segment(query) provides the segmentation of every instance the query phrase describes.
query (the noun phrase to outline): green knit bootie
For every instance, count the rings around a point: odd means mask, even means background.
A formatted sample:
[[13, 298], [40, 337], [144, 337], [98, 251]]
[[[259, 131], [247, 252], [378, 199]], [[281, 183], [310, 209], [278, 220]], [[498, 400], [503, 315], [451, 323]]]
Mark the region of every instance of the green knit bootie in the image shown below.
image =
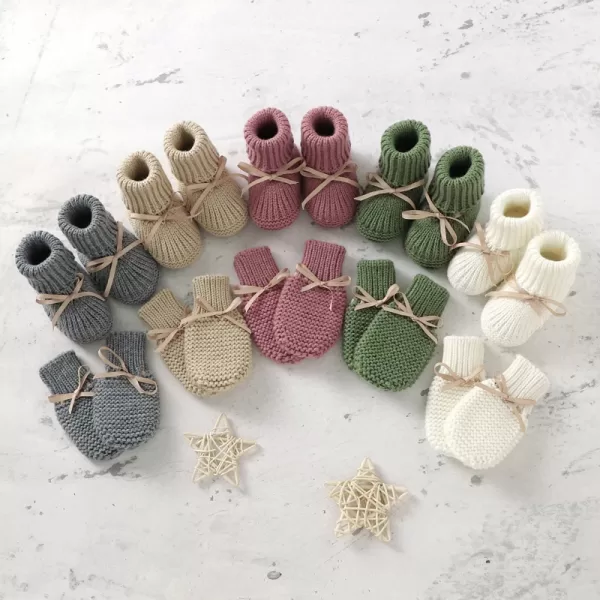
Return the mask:
[[[410, 222], [405, 222], [402, 216], [403, 211], [413, 208], [400, 194], [409, 197], [414, 205], [418, 205], [423, 189], [423, 184], [409, 190], [401, 191], [403, 187], [426, 179], [431, 160], [430, 149], [430, 132], [423, 123], [411, 119], [393, 124], [385, 131], [381, 139], [381, 151], [378, 176], [369, 177], [369, 183], [362, 197], [368, 196], [359, 202], [357, 217], [357, 229], [363, 236], [372, 241], [384, 242], [405, 236]], [[396, 189], [396, 194], [390, 193]]]
[[[396, 278], [394, 264], [389, 260], [359, 260], [357, 267], [357, 287], [355, 295], [346, 310], [344, 324], [342, 350], [344, 360], [349, 368], [353, 369], [354, 351], [361, 337], [381, 309], [382, 300], [386, 305], [399, 290], [395, 285]], [[375, 306], [367, 307], [374, 302], [378, 302]]]
[[435, 328], [450, 296], [447, 291], [424, 275], [416, 275], [405, 296], [401, 295], [397, 300], [383, 308], [373, 320], [355, 348], [353, 366], [355, 371], [366, 380], [383, 389], [393, 391], [399, 391], [407, 388], [414, 384], [429, 362], [436, 346]]
[[[444, 153], [437, 164], [428, 192], [433, 208], [428, 204], [426, 194], [421, 206], [421, 211], [430, 212], [433, 216], [437, 212], [451, 218], [447, 220], [435, 217], [429, 218], [420, 218], [412, 223], [405, 240], [405, 250], [414, 261], [425, 268], [440, 268], [451, 260], [453, 243], [465, 241], [474, 225], [480, 208], [480, 201], [484, 188], [484, 161], [480, 152], [474, 148], [462, 146], [453, 148]], [[406, 211], [405, 218], [410, 218], [411, 211]], [[456, 233], [455, 239], [449, 227]], [[463, 222], [466, 227], [456, 220]]]

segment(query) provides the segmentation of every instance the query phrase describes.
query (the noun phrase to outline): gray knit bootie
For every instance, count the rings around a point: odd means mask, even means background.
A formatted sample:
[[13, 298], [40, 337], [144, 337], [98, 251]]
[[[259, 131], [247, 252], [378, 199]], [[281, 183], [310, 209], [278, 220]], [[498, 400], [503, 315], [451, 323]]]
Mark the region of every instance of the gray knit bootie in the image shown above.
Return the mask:
[[109, 306], [96, 288], [89, 276], [76, 261], [73, 255], [58, 238], [48, 232], [35, 231], [23, 238], [16, 251], [16, 265], [21, 274], [27, 278], [30, 284], [39, 294], [37, 302], [42, 304], [47, 314], [60, 331], [76, 343], [88, 343], [104, 338], [113, 325]]
[[[105, 444], [96, 432], [93, 426], [93, 397], [81, 396], [75, 399], [71, 410], [71, 400], [67, 398], [58, 402], [54, 402], [56, 417], [61, 426], [80, 452], [90, 460], [102, 460], [111, 459], [120, 454], [121, 450], [112, 447]], [[81, 391], [86, 393], [92, 390], [92, 379], [88, 369], [82, 365], [79, 359], [72, 350], [59, 355], [42, 367], [39, 372], [42, 380], [52, 395], [72, 395], [79, 386], [81, 381], [85, 378]]]
[[157, 385], [142, 380], [145, 378], [155, 380], [145, 365], [145, 353], [146, 337], [143, 332], [112, 332], [107, 338], [105, 347], [100, 349], [99, 355], [105, 363], [112, 362], [113, 366], [107, 364], [107, 373], [95, 375], [95, 389], [93, 422], [97, 432], [106, 444], [122, 449], [135, 447], [151, 438], [158, 427], [160, 416], [160, 403]]
[[[62, 206], [58, 216], [58, 223], [62, 232], [79, 254], [79, 258], [86, 267], [92, 279], [105, 297], [109, 295], [127, 304], [144, 304], [155, 292], [159, 275], [158, 264], [144, 248], [134, 235], [117, 223], [101, 202], [92, 195], [82, 194], [73, 197]], [[110, 260], [117, 252], [119, 228], [122, 232], [121, 250], [137, 243], [117, 260], [116, 266]], [[115, 271], [113, 280], [109, 281], [111, 271]]]

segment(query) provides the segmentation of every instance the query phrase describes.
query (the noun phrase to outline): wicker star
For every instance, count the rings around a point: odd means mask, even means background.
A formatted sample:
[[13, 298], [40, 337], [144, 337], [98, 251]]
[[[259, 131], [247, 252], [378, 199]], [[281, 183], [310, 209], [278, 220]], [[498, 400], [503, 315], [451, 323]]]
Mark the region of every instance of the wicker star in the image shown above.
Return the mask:
[[192, 481], [196, 483], [209, 476], [220, 476], [233, 485], [239, 486], [238, 458], [256, 445], [255, 442], [247, 441], [233, 436], [227, 418], [221, 413], [212, 431], [206, 435], [184, 434], [189, 441], [191, 448], [197, 453], [197, 463], [193, 475]]
[[329, 495], [337, 503], [341, 510], [340, 516], [336, 524], [335, 533], [338, 537], [348, 533], [353, 533], [361, 529], [367, 529], [377, 538], [385, 542], [390, 541], [391, 537], [389, 522], [389, 513], [391, 506], [397, 502], [409, 492], [405, 488], [386, 484], [377, 476], [373, 463], [366, 457], [362, 462], [355, 476], [350, 480], [328, 483], [332, 488]]

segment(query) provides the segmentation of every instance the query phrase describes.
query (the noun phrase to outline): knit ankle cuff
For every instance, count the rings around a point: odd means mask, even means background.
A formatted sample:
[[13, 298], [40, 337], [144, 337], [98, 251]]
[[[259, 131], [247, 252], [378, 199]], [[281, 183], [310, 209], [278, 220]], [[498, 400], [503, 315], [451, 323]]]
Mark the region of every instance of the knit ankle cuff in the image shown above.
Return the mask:
[[408, 299], [413, 311], [416, 316], [441, 316], [449, 298], [447, 290], [427, 277], [421, 274], [416, 275], [406, 293]]
[[[73, 392], [77, 386], [79, 381], [79, 368], [83, 365], [73, 350], [61, 354], [41, 367], [39, 371], [40, 378], [52, 394], [60, 394]], [[86, 389], [91, 386], [86, 382]]]
[[520, 355], [516, 355], [515, 359], [503, 374], [506, 381], [508, 393], [511, 397], [530, 399], [537, 401], [542, 398], [549, 388], [550, 383], [546, 375], [529, 361]]
[[234, 257], [234, 268], [241, 284], [243, 285], [266, 286], [277, 273], [278, 269], [270, 249], [265, 246], [242, 250]]
[[308, 240], [305, 245], [304, 255], [302, 261], [315, 276], [323, 281], [327, 281], [342, 275], [342, 267], [346, 251], [344, 247], [335, 244], [313, 240]]
[[393, 262], [389, 260], [369, 260], [363, 259], [358, 262], [357, 267], [357, 284], [377, 300], [382, 299], [385, 295], [390, 286], [396, 282], [396, 277], [395, 268]]
[[[145, 359], [145, 351], [146, 337], [143, 332], [131, 331], [122, 331], [109, 333], [106, 339], [106, 346], [119, 356], [124, 361], [127, 368], [130, 372], [136, 375], [140, 375], [146, 372]], [[117, 365], [118, 363], [111, 354], [106, 357]], [[108, 367], [108, 371], [114, 371], [114, 368]]]
[[217, 311], [226, 309], [232, 303], [232, 296], [230, 282], [228, 276], [218, 275], [206, 275], [194, 278], [193, 283], [193, 288], [194, 298], [200, 296], [207, 302]]
[[484, 364], [484, 347], [483, 338], [472, 336], [445, 336], [443, 346], [443, 355], [442, 362], [446, 364], [461, 377], [467, 377]]
[[152, 329], [176, 327], [179, 323], [185, 314], [186, 309], [184, 305], [179, 302], [171, 291], [167, 289], [163, 289], [141, 307], [138, 313], [139, 317]]

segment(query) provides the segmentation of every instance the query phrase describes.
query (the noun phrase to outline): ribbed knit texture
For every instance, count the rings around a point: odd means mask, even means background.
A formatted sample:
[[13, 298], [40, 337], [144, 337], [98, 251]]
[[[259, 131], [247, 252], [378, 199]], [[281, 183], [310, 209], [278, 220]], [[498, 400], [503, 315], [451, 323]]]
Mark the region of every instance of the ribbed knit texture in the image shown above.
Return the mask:
[[[311, 110], [303, 117], [301, 128], [301, 150], [307, 166], [327, 175], [336, 173], [350, 158], [350, 139], [347, 120], [339, 110], [331, 107], [319, 107]], [[306, 204], [306, 210], [318, 225], [329, 228], [341, 227], [351, 222], [354, 216], [356, 205], [355, 198], [358, 189], [347, 183], [335, 181], [329, 184]], [[324, 181], [320, 179], [303, 177], [302, 185], [304, 199]], [[343, 174], [344, 177], [357, 181], [355, 172]]]
[[[408, 318], [381, 310], [369, 326], [356, 347], [354, 357], [354, 370], [362, 377], [380, 388], [393, 391], [399, 391], [407, 388], [414, 384], [429, 362], [437, 345], [423, 331], [418, 324]], [[415, 316], [441, 316], [449, 297], [446, 290], [425, 276], [416, 275], [406, 294]]]
[[[524, 433], [521, 429], [519, 420], [509, 405], [500, 398], [482, 389], [476, 387], [469, 391], [450, 413], [444, 425], [444, 431], [447, 444], [453, 455], [467, 466], [474, 469], [487, 469], [496, 466], [508, 456], [523, 437]], [[549, 380], [537, 367], [518, 354], [513, 362], [504, 373], [508, 392], [511, 397], [540, 401], [549, 389]], [[533, 406], [522, 408], [522, 418], [526, 426]], [[490, 388], [498, 389], [493, 378], [481, 382]]]
[[[81, 262], [85, 265], [92, 260], [114, 255], [117, 247], [117, 222], [96, 197], [81, 193], [64, 203], [58, 215], [58, 223], [62, 232], [77, 251]], [[141, 304], [147, 301], [155, 292], [159, 276], [158, 264], [141, 245], [137, 245], [118, 260], [110, 296], [127, 304]], [[102, 270], [90, 273], [91, 278], [100, 291], [104, 291], [110, 274], [110, 266]], [[124, 228], [122, 248], [124, 248], [136, 241], [136, 237]]]
[[[16, 265], [20, 273], [27, 278], [31, 286], [39, 293], [65, 295], [72, 293], [77, 282], [78, 273], [83, 274], [83, 284], [80, 291], [84, 291], [100, 293], [82, 267], [77, 264], [73, 255], [58, 238], [48, 232], [34, 231], [23, 238], [16, 251]], [[71, 301], [58, 319], [57, 328], [74, 342], [82, 344], [91, 342], [104, 338], [112, 326], [112, 316], [107, 302], [95, 297], [82, 297]], [[62, 304], [42, 305], [46, 313], [51, 320]]]
[[[129, 212], [150, 215], [161, 215], [172, 206], [179, 207], [182, 214], [188, 212], [177, 198], [173, 199], [174, 191], [158, 159], [149, 152], [142, 151], [133, 153], [123, 161], [117, 173], [117, 179], [123, 195], [123, 200]], [[188, 267], [199, 255], [202, 248], [202, 240], [197, 226], [191, 218], [179, 221], [172, 220], [164, 221], [154, 236], [148, 243], [148, 236], [155, 225], [154, 221], [130, 219], [133, 230], [144, 243], [147, 249], [161, 266], [174, 269]]]
[[[286, 116], [277, 108], [265, 108], [252, 116], [245, 125], [244, 133], [249, 161], [253, 166], [265, 173], [274, 173], [293, 159], [300, 156], [300, 152], [295, 146], [289, 122]], [[267, 181], [256, 185], [248, 190], [248, 206], [250, 217], [259, 228], [270, 230], [276, 230], [284, 228], [292, 224], [300, 213], [301, 195], [300, 174], [284, 176], [297, 183], [292, 185], [274, 181]], [[250, 177], [250, 182], [257, 178]]]
[[[516, 269], [528, 243], [532, 238], [541, 232], [543, 224], [543, 208], [539, 191], [527, 189], [511, 189], [496, 197], [490, 206], [490, 219], [484, 229], [485, 241], [491, 251], [510, 251], [510, 257], [491, 257], [495, 267], [491, 278], [485, 257], [481, 252], [469, 247], [460, 248], [450, 261], [447, 273], [450, 284], [456, 289], [468, 295], [478, 295], [486, 292], [502, 280], [504, 274], [511, 266]], [[478, 235], [474, 234], [468, 241], [480, 246]]]
[[[104, 443], [93, 427], [93, 397], [80, 397], [75, 403], [71, 414], [69, 414], [70, 400], [54, 404], [55, 411], [58, 422], [77, 448], [83, 455], [92, 460], [102, 460], [111, 459], [119, 455], [121, 451]], [[41, 378], [51, 394], [68, 394], [74, 392], [79, 384], [79, 368], [83, 365], [72, 350], [59, 355], [42, 367], [39, 372]], [[82, 391], [88, 392], [93, 390], [91, 374], [86, 381]]]
[[[196, 200], [202, 195], [202, 190], [190, 191], [186, 190], [188, 185], [214, 181], [219, 164], [219, 154], [203, 128], [194, 122], [185, 121], [176, 124], [167, 131], [164, 138], [164, 149], [171, 166], [171, 170], [178, 181], [178, 190], [182, 193], [187, 209], [191, 212]], [[200, 211], [195, 218], [198, 225], [213, 235], [224, 237], [235, 235], [246, 225], [248, 218], [247, 206], [242, 197], [242, 190], [232, 177], [222, 177], [219, 184], [211, 190], [203, 200]]]
[[[456, 232], [458, 242], [466, 241], [476, 220], [480, 207], [480, 200], [484, 190], [484, 161], [480, 151], [470, 147], [463, 146], [453, 148], [444, 153], [438, 162], [428, 191], [433, 203], [443, 214], [460, 219], [467, 226], [468, 230], [458, 223], [451, 222], [453, 228]], [[452, 255], [452, 249], [442, 241], [439, 219], [435, 218], [412, 221], [405, 242], [405, 251], [418, 264], [426, 268], [440, 268], [448, 263]], [[427, 204], [423, 200], [420, 210], [429, 210]]]
[[[401, 187], [426, 178], [431, 159], [430, 149], [431, 137], [428, 129], [421, 121], [407, 120], [392, 124], [383, 134], [381, 140], [381, 153], [379, 161], [379, 174], [386, 183], [392, 187]], [[359, 203], [357, 218], [357, 230], [366, 238], [373, 241], [383, 242], [402, 237], [407, 233], [410, 222], [402, 219], [402, 212], [412, 208], [406, 201], [391, 194], [383, 194]], [[418, 206], [422, 195], [423, 186], [404, 193]], [[368, 185], [364, 193], [378, 189]]]
[[[565, 233], [558, 231], [546, 231], [535, 237], [529, 242], [523, 258], [515, 273], [515, 280], [526, 292], [561, 302], [565, 300], [574, 283], [581, 257], [581, 252], [577, 243]], [[481, 324], [483, 332], [489, 339], [500, 346], [511, 347], [518, 346], [524, 343], [553, 315], [544, 308], [535, 309], [530, 302], [511, 298], [491, 297], [481, 313]], [[508, 282], [500, 286], [499, 290], [515, 291]]]
[[[279, 346], [299, 359], [321, 356], [334, 346], [341, 334], [346, 303], [346, 289], [342, 287], [329, 289], [317, 288], [302, 292], [301, 288], [312, 282], [297, 273], [287, 279], [282, 291], [273, 322], [275, 338]], [[301, 262], [321, 281], [327, 281], [342, 275], [342, 267], [346, 251], [344, 247], [334, 244], [309, 239], [305, 245], [304, 255]]]

